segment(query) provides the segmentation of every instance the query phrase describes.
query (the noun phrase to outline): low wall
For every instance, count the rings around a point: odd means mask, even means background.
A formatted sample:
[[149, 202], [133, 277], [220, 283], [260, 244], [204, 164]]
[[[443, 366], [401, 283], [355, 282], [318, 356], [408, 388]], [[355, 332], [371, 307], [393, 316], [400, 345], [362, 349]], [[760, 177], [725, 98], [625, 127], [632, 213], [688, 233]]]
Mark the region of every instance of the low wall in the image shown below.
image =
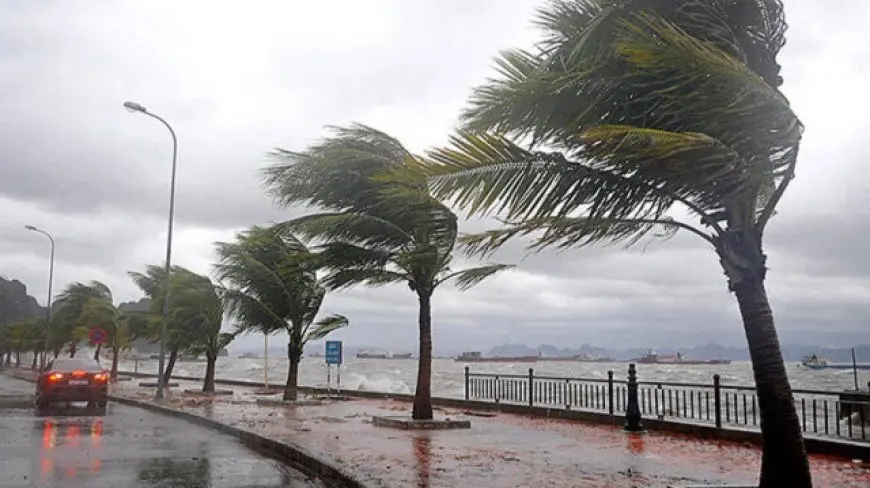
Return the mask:
[[[621, 425], [624, 421], [621, 416], [614, 416], [604, 413], [520, 405], [438, 397], [433, 397], [432, 405], [476, 411], [497, 412], [542, 418], [549, 418], [588, 422], [609, 425]], [[705, 439], [713, 439], [737, 442], [746, 442], [761, 446], [762, 438], [760, 431], [733, 427], [718, 428], [712, 425], [644, 418], [642, 423], [646, 429], [687, 435]], [[826, 438], [805, 433], [804, 438], [808, 453], [838, 456], [850, 459], [870, 459], [870, 442], [859, 442]], [[359, 398], [390, 399], [407, 402], [413, 402], [413, 395], [370, 391], [341, 389], [342, 394]], [[263, 387], [263, 382], [217, 379], [216, 383], [247, 387]], [[311, 394], [324, 394], [328, 391], [324, 388], [300, 386], [299, 391]], [[136, 377], [154, 377], [154, 374], [126, 372], [118, 373]], [[179, 376], [172, 376], [175, 380], [202, 381], [202, 378]], [[281, 384], [269, 384], [270, 387], [283, 388]]]

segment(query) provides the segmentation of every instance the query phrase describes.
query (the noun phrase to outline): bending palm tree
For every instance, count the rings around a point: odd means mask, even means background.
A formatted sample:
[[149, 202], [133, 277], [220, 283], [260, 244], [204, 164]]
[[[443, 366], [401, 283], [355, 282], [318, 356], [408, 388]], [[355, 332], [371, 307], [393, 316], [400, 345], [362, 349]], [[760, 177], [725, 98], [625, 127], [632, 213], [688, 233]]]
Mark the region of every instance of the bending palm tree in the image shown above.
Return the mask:
[[238, 332], [255, 331], [267, 334], [283, 331], [288, 334], [288, 372], [283, 398], [288, 401], [297, 400], [298, 368], [305, 346], [309, 341], [323, 339], [331, 332], [348, 325], [348, 320], [342, 315], [330, 315], [316, 322], [326, 291], [317, 278], [316, 272], [309, 265], [313, 256], [303, 243], [291, 235], [282, 235], [273, 229], [256, 227], [237, 235], [233, 243], [216, 243], [220, 262], [216, 266], [217, 278], [227, 285], [220, 292], [228, 313], [238, 319]]
[[215, 374], [216, 362], [220, 351], [229, 345], [234, 338], [234, 334], [221, 332], [224, 308], [215, 286], [208, 277], [191, 273], [185, 273], [178, 276], [171, 284], [172, 288], [170, 310], [170, 322], [178, 324], [185, 324], [184, 328], [191, 331], [192, 343], [189, 348], [190, 353], [197, 355], [205, 355], [207, 363], [202, 392], [215, 392]]
[[[108, 286], [98, 281], [93, 281], [88, 284], [76, 282], [69, 285], [56, 299], [57, 311], [54, 315], [53, 320], [57, 325], [52, 325], [52, 334], [58, 334], [58, 340], [67, 342], [71, 358], [75, 356], [79, 343], [87, 337], [88, 329], [84, 319], [85, 308], [90, 300], [101, 300], [111, 305], [113, 300], [111, 291]], [[99, 355], [100, 347], [98, 344], [95, 353], [95, 360]]]
[[300, 153], [280, 151], [275, 154], [279, 162], [266, 170], [269, 188], [278, 201], [285, 204], [302, 203], [324, 207], [328, 212], [310, 215], [278, 225], [319, 242], [319, 264], [330, 273], [323, 280], [330, 289], [340, 289], [357, 285], [381, 286], [394, 283], [405, 283], [417, 296], [419, 304], [419, 364], [412, 418], [432, 420], [431, 386], [432, 337], [431, 332], [431, 297], [437, 287], [453, 278], [460, 290], [469, 288], [509, 266], [491, 265], [457, 271], [451, 269], [452, 255], [458, 233], [456, 216], [445, 206], [430, 196], [423, 180], [397, 182], [385, 177], [387, 173], [417, 160], [396, 139], [368, 127], [357, 125], [348, 128], [338, 128], [335, 136]]
[[[159, 335], [162, 318], [163, 301], [165, 297], [164, 286], [165, 269], [163, 265], [148, 265], [144, 273], [127, 272], [134, 282], [150, 300], [151, 313], [154, 318], [151, 322], [150, 336], [156, 339]], [[169, 383], [174, 367], [179, 355], [188, 349], [196, 340], [196, 331], [182, 320], [174, 320], [171, 312], [167, 326], [167, 339], [166, 346], [169, 351], [169, 355], [164, 373], [164, 382]], [[172, 266], [170, 286], [176, 286], [175, 282], [179, 280], [185, 281], [196, 274], [180, 266]]]
[[[513, 51], [498, 60], [501, 77], [478, 89], [465, 116], [470, 132], [454, 137], [452, 147], [435, 151], [417, 171], [429, 177], [437, 197], [451, 198], [474, 213], [504, 209], [507, 227], [467, 239], [470, 251], [487, 254], [516, 236], [533, 236], [533, 248], [570, 247], [604, 241], [632, 243], [658, 230], [665, 235], [682, 230], [698, 236], [717, 253], [731, 290], [737, 297], [749, 346], [759, 402], [764, 445], [760, 481], [761, 487], [810, 487], [811, 478], [796, 412], [765, 288], [766, 259], [762, 246], [763, 233], [793, 175], [803, 127], [777, 88], [782, 83], [775, 58], [784, 41], [783, 4], [774, 0], [573, 0], [559, 0], [540, 13], [539, 22], [547, 34], [538, 52]], [[676, 220], [668, 211], [675, 207], [688, 211], [693, 220]], [[502, 135], [552, 149], [523, 148]]]

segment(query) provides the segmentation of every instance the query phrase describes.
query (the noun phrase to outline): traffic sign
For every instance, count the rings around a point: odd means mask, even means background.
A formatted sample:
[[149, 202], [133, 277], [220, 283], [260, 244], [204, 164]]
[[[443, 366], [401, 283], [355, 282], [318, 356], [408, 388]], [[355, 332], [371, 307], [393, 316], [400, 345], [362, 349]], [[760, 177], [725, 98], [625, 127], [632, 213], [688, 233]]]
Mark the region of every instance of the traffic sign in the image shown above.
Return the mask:
[[98, 327], [90, 328], [89, 334], [89, 338], [92, 344], [101, 344], [105, 342], [107, 338], [107, 332], [103, 329]]
[[326, 341], [325, 346], [325, 356], [326, 364], [330, 365], [333, 364], [339, 365], [342, 364], [342, 341]]

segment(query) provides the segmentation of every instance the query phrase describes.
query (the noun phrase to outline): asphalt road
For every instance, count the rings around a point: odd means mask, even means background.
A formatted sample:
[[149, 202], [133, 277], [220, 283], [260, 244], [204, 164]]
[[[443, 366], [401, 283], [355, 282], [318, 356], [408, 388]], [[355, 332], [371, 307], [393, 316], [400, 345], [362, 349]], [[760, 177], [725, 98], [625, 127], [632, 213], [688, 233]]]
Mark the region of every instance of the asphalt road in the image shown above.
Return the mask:
[[[143, 410], [110, 402], [106, 417], [88, 416], [85, 409], [72, 409], [51, 417], [37, 418], [32, 409], [0, 409], [0, 488], [48, 487], [65, 488], [81, 487], [94, 488], [237, 488], [322, 487], [319, 483], [310, 482], [306, 476], [276, 461], [263, 457], [239, 443], [236, 439], [184, 421]], [[0, 376], [0, 395], [32, 394], [35, 387], [31, 383]]]

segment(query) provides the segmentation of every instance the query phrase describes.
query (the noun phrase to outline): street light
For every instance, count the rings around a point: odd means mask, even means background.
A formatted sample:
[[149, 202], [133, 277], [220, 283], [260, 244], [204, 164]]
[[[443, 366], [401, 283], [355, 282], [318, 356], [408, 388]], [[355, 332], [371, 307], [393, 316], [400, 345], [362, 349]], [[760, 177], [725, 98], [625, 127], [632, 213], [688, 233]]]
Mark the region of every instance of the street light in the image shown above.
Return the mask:
[[175, 197], [177, 154], [177, 140], [176, 135], [169, 123], [159, 116], [148, 111], [144, 106], [132, 101], [126, 101], [123, 105], [128, 111], [141, 113], [159, 121], [168, 129], [172, 137], [173, 147], [170, 192], [168, 227], [165, 267], [165, 292], [162, 315], [163, 319], [160, 332], [157, 392], [154, 397], [159, 400], [164, 398], [165, 383], [164, 379], [165, 363], [165, 353], [169, 308], [170, 288], [171, 258]]
[[44, 350], [42, 355], [40, 369], [44, 368], [47, 362], [47, 355], [49, 347], [49, 327], [51, 315], [52, 290], [55, 248], [55, 242], [53, 238], [48, 232], [31, 225], [25, 225], [25, 229], [44, 235], [50, 240], [50, 260], [48, 285], [46, 307], [46, 318], [45, 333]]

